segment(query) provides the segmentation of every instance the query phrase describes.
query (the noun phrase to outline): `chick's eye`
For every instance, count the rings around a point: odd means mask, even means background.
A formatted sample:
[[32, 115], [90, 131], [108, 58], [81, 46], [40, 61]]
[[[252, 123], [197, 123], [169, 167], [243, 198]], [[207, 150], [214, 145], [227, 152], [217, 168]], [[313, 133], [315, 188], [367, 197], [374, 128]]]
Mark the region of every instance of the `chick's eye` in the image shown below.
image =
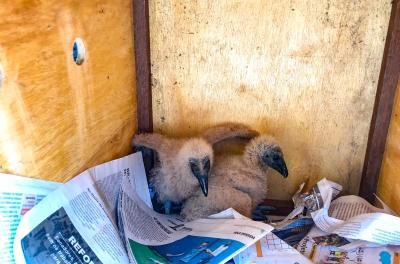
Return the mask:
[[198, 166], [196, 165], [192, 165], [191, 168], [192, 173], [195, 175], [196, 175], [201, 172], [200, 171], [200, 170]]
[[208, 159], [206, 159], [204, 163], [204, 168], [207, 172], [210, 168], [210, 160]]
[[192, 161], [190, 161], [189, 164], [191, 169], [193, 173], [201, 171], [199, 169], [199, 168], [198, 164], [196, 162]]
[[269, 160], [270, 158], [269, 154], [264, 154], [262, 158], [266, 160]]

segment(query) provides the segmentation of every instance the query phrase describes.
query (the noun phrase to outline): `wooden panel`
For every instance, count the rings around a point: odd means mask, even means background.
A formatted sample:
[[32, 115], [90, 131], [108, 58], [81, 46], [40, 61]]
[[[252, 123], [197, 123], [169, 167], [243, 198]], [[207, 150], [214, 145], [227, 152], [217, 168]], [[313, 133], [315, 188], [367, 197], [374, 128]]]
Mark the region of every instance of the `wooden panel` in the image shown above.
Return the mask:
[[383, 199], [390, 207], [398, 213], [400, 213], [400, 152], [400, 96], [399, 92], [400, 86], [398, 84], [394, 107], [391, 119], [383, 162], [379, 179], [378, 192], [379, 197]]
[[135, 49], [136, 69], [137, 107], [138, 131], [140, 133], [153, 131], [152, 101], [151, 84], [150, 50], [149, 27], [149, 9], [148, 0], [133, 0], [134, 8], [134, 37]]
[[387, 140], [387, 135], [393, 109], [393, 102], [400, 72], [400, 2], [397, 0], [392, 3], [392, 10], [388, 30], [382, 64], [375, 101], [374, 108], [368, 140], [367, 149], [363, 169], [359, 195], [372, 203], [375, 201], [374, 195], [377, 189], [379, 175], [385, 149], [385, 144]]
[[287, 199], [301, 181], [310, 176], [326, 177], [345, 185], [345, 192], [357, 193], [360, 180], [366, 145], [391, 7], [390, 0], [378, 1], [317, 0], [303, 1], [242, 0], [238, 1], [172, 1], [156, 0], [150, 2], [150, 27], [154, 124], [156, 131], [180, 135], [190, 135], [209, 125], [225, 121], [237, 121], [246, 123], [261, 131], [275, 135], [281, 143], [286, 154], [290, 175], [288, 180], [283, 180], [276, 174], [271, 175], [271, 198]]
[[[4, 68], [6, 77], [0, 91], [0, 163], [1, 171], [58, 181], [64, 181], [89, 167], [129, 153], [129, 141], [136, 129], [136, 104], [134, 84], [133, 40], [132, 27], [132, 4], [131, 0], [93, 1], [79, 1], [75, 0], [61, 1], [50, 0], [44, 1], [5, 0], [0, 2], [0, 63]], [[87, 60], [80, 66], [75, 65], [72, 58], [72, 43], [77, 36], [84, 40], [87, 50]]]

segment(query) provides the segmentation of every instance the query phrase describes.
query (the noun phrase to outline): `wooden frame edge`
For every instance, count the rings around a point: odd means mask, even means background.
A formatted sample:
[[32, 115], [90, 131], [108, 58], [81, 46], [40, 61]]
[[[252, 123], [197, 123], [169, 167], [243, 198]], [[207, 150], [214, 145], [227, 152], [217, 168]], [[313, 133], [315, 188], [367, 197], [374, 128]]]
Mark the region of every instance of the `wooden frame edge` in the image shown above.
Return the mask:
[[149, 7], [148, 0], [132, 0], [133, 12], [134, 45], [136, 80], [137, 111], [138, 133], [149, 132], [153, 132], [152, 100], [151, 83], [151, 73], [150, 50], [149, 12]]
[[359, 195], [367, 200], [371, 203], [374, 203], [380, 172], [382, 162], [384, 154], [387, 136], [391, 118], [396, 90], [397, 85], [400, 72], [400, 9], [399, 0], [395, 0], [392, 4], [392, 8], [381, 67], [373, 112], [369, 134], [362, 175], [360, 184]]

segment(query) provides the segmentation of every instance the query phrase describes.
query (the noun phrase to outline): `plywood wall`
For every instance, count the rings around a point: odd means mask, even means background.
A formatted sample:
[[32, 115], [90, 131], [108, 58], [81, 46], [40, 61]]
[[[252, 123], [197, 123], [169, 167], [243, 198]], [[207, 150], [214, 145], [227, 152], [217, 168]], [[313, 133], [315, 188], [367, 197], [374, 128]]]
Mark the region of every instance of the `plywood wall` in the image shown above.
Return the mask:
[[[1, 0], [0, 5], [0, 60], [5, 72], [5, 78], [0, 89], [0, 171], [59, 181], [65, 181], [88, 167], [101, 163], [128, 153], [130, 139], [135, 130], [135, 98], [131, 0], [89, 1], [67, 0], [63, 1], [49, 0]], [[75, 65], [72, 59], [72, 43], [77, 36], [83, 38], [87, 49], [87, 59], [82, 66]]]
[[383, 199], [390, 207], [398, 213], [400, 213], [400, 176], [399, 178], [400, 170], [400, 95], [399, 93], [400, 83], [397, 88], [397, 92], [396, 96], [390, 124], [384, 157], [382, 164], [378, 187], [378, 193], [379, 197]]
[[263, 132], [272, 134], [280, 141], [286, 155], [290, 175], [288, 180], [283, 180], [276, 174], [271, 175], [271, 198], [287, 198], [306, 177], [326, 177], [345, 185], [345, 192], [357, 194], [365, 151], [370, 121], [391, 7], [390, 0], [371, 1], [363, 0], [352, 1], [344, 0], [286, 0], [282, 1], [264, 0], [183, 1], [151, 0], [150, 13], [153, 104], [155, 127], [157, 131], [177, 135], [192, 135], [207, 126], [226, 121], [236, 121], [246, 123]]

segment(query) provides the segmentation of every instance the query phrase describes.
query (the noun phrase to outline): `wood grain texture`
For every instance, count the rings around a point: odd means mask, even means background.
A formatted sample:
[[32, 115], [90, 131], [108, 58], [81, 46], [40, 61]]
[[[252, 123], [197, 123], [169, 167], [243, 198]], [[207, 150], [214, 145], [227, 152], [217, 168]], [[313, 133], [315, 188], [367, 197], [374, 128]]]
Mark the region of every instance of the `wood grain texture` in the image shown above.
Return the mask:
[[326, 177], [343, 184], [347, 193], [358, 193], [368, 134], [391, 8], [390, 0], [378, 1], [315, 0], [305, 1], [264, 1], [260, 0], [232, 1], [175, 1], [155, 0], [150, 2], [150, 27], [154, 126], [156, 131], [177, 135], [191, 135], [206, 127], [220, 122], [233, 121], [243, 122], [258, 130], [272, 134], [280, 141], [286, 156], [289, 169], [289, 179], [283, 180], [275, 173], [270, 176], [270, 199], [287, 199], [300, 183], [309, 176]]
[[400, 179], [399, 175], [400, 171], [400, 105], [400, 96], [399, 92], [400, 86], [398, 83], [394, 106], [389, 129], [384, 156], [380, 173], [378, 188], [378, 196], [394, 210], [398, 213], [400, 213]]
[[133, 2], [134, 34], [135, 56], [136, 63], [135, 65], [136, 71], [137, 105], [138, 133], [146, 132], [153, 132], [152, 100], [151, 85], [150, 51], [149, 20], [149, 6], [147, 0], [134, 0]]
[[372, 118], [362, 176], [359, 195], [372, 203], [375, 201], [375, 195], [376, 191], [383, 158], [389, 125], [391, 118], [393, 104], [400, 71], [400, 6], [399, 1], [393, 1], [392, 10], [388, 30], [382, 64], [379, 79], [373, 114]]
[[[93, 1], [78, 1], [74, 0], [60, 1], [49, 0], [43, 1], [4, 0], [0, 4], [0, 62], [4, 68], [6, 77], [0, 90], [0, 171], [57, 181], [65, 181], [89, 167], [127, 154], [130, 149], [130, 140], [136, 129], [136, 115], [135, 80], [133, 56], [132, 5], [131, 0]], [[72, 42], [77, 37], [81, 37], [86, 45], [87, 59], [80, 67], [74, 64], [72, 57]]]

